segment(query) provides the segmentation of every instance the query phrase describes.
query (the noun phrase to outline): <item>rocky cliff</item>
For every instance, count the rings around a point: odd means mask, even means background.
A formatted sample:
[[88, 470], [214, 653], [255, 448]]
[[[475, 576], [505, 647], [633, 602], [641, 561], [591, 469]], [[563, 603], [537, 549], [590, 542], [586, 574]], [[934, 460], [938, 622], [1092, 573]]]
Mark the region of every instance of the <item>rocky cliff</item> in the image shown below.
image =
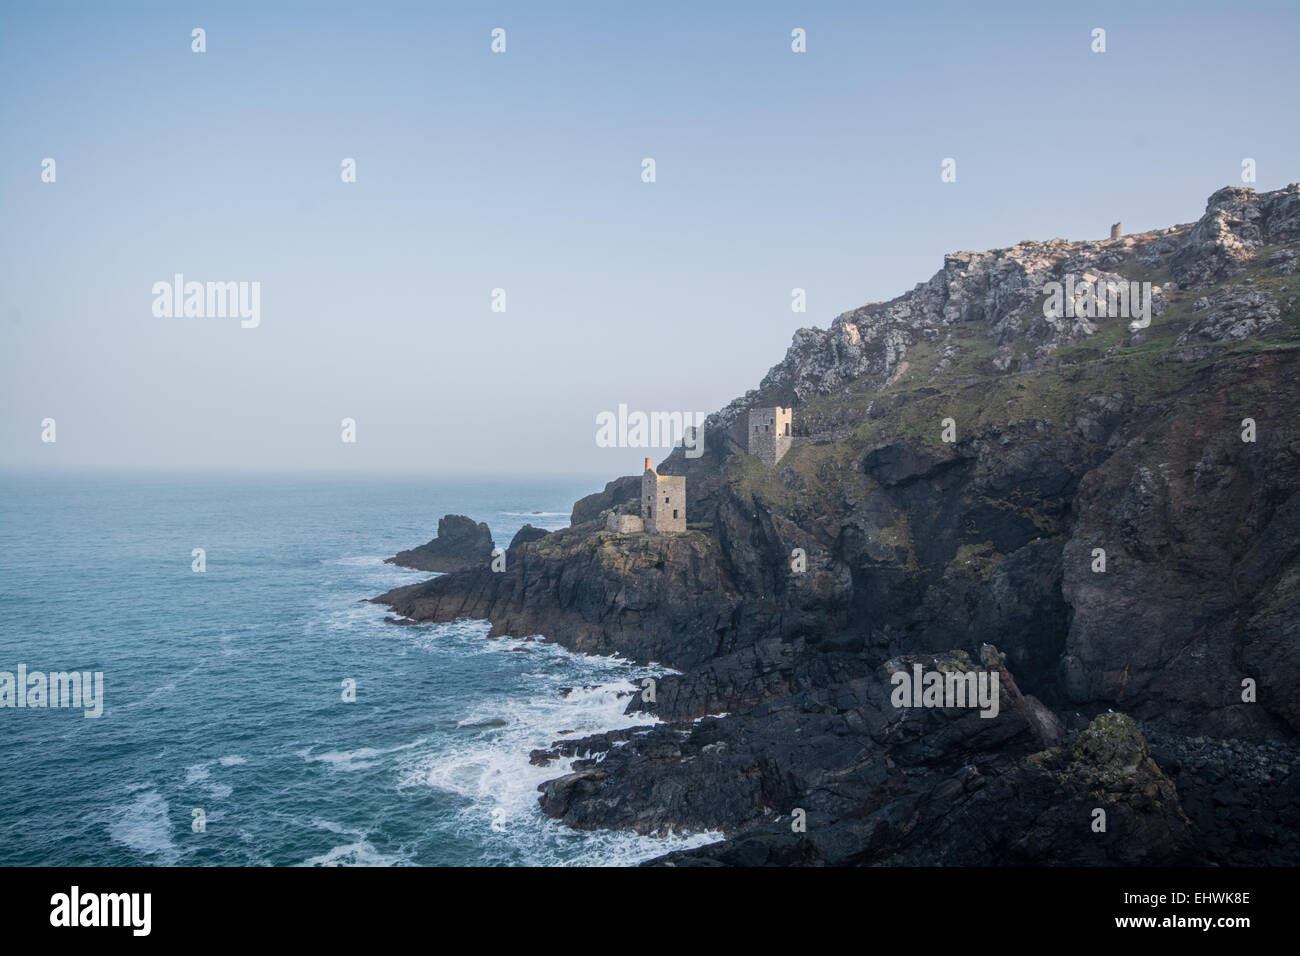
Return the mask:
[[449, 514], [439, 519], [436, 537], [425, 544], [400, 552], [384, 562], [423, 571], [446, 573], [478, 567], [487, 566], [493, 550], [493, 539], [486, 523], [476, 523], [466, 516]]
[[[635, 734], [564, 743], [533, 757], [581, 756], [570, 773], [542, 786], [542, 810], [578, 828], [723, 829], [727, 841], [662, 860], [676, 864], [1300, 863], [1300, 793], [1292, 773], [1300, 714], [1300, 318], [1296, 305], [1300, 185], [1269, 193], [1231, 187], [1215, 192], [1199, 222], [1110, 240], [1025, 242], [993, 252], [949, 254], [936, 276], [896, 299], [839, 316], [828, 330], [799, 329], [785, 358], [753, 390], [706, 421], [706, 454], [689, 460], [676, 450], [658, 470], [686, 476], [691, 531], [665, 537], [606, 533], [600, 516], [637, 495], [627, 478], [576, 504], [571, 528], [513, 545], [505, 574], [478, 566], [377, 598], [411, 620], [489, 619], [495, 633], [542, 634], [573, 649], [664, 662], [684, 673], [660, 680], [654, 701], [628, 701], [662, 721]], [[1004, 678], [1003, 708], [994, 720], [963, 708], [903, 709], [891, 704], [891, 677], [905, 660], [963, 673], [978, 661], [994, 661]], [[769, 404], [795, 405], [795, 447], [774, 470], [743, 453], [743, 411]], [[1148, 320], [1101, 314], [1080, 299], [1065, 311], [1044, 308], [1052, 282], [1073, 290], [1119, 282], [1151, 282]]]

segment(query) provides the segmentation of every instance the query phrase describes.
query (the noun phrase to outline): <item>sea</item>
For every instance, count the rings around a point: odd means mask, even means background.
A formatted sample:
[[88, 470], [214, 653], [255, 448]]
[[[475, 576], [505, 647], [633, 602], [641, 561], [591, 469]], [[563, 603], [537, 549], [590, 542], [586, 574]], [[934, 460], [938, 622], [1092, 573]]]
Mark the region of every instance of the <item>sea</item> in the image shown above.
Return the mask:
[[534, 866], [625, 865], [721, 839], [716, 832], [647, 837], [628, 832], [573, 830], [539, 812], [537, 784], [567, 772], [570, 760], [534, 767], [529, 753], [555, 741], [648, 722], [622, 713], [641, 678], [665, 672], [615, 657], [579, 655], [524, 634], [488, 639], [486, 621], [398, 626], [384, 620], [392, 612], [366, 599], [432, 575], [385, 564], [384, 558], [433, 538], [440, 515], [457, 512], [487, 523], [502, 548], [525, 523], [555, 531], [566, 526], [573, 500], [602, 486], [590, 480], [153, 473], [0, 473], [0, 672], [103, 672], [102, 716], [69, 707], [0, 707], [0, 865]]

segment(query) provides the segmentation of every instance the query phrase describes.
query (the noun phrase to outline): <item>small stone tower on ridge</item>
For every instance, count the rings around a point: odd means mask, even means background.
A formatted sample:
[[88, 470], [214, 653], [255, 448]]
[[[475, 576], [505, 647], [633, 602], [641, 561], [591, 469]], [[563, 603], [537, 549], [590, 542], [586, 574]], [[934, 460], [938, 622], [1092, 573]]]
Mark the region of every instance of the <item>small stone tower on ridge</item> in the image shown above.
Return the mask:
[[758, 457], [769, 466], [775, 466], [790, 449], [792, 441], [791, 431], [792, 409], [777, 406], [773, 407], [751, 409], [748, 414], [748, 453]]
[[641, 514], [645, 531], [654, 534], [686, 531], [686, 521], [685, 476], [660, 476], [652, 466], [650, 458], [645, 458], [645, 470], [642, 477]]

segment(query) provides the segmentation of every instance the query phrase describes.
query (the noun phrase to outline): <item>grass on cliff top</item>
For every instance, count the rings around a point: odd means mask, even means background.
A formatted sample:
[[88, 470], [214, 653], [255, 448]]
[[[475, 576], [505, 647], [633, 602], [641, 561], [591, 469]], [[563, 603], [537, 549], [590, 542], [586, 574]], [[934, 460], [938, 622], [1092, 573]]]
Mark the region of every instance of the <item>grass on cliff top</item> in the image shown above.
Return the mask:
[[1174, 392], [1189, 380], [1191, 371], [1186, 363], [1153, 362], [1135, 357], [1098, 360], [1085, 366], [1018, 372], [951, 387], [941, 392], [929, 389], [901, 390], [880, 397], [868, 418], [854, 430], [854, 443], [862, 447], [891, 437], [904, 437], [937, 446], [942, 445], [943, 421], [950, 418], [954, 421], [958, 440], [975, 433], [1025, 420], [1041, 420], [1049, 426], [1059, 426], [1070, 422], [1087, 397], [1120, 393], [1134, 397], [1139, 403]]
[[[727, 478], [734, 492], [744, 500], [760, 500], [770, 505], [777, 505], [789, 513], [797, 514], [803, 502], [823, 501], [842, 483], [844, 475], [854, 470], [857, 451], [851, 443], [841, 441], [797, 446], [790, 451], [775, 468], [770, 468], [753, 455], [733, 455], [728, 459], [726, 467]], [[787, 487], [782, 475], [788, 469], [795, 473], [794, 487]]]

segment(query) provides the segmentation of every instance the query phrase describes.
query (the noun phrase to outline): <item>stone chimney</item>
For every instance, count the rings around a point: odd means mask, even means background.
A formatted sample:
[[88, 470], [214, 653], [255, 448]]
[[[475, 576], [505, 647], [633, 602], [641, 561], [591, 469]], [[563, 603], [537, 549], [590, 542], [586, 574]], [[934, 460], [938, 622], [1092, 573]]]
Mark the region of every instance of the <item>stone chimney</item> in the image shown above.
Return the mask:
[[1112, 225], [1110, 235], [1110, 239], [1117, 239], [1121, 237], [1122, 232], [1121, 228], [1122, 224], [1118, 222]]
[[651, 459], [649, 456], [644, 459], [645, 463], [645, 468], [644, 470], [648, 471], [652, 470]]

